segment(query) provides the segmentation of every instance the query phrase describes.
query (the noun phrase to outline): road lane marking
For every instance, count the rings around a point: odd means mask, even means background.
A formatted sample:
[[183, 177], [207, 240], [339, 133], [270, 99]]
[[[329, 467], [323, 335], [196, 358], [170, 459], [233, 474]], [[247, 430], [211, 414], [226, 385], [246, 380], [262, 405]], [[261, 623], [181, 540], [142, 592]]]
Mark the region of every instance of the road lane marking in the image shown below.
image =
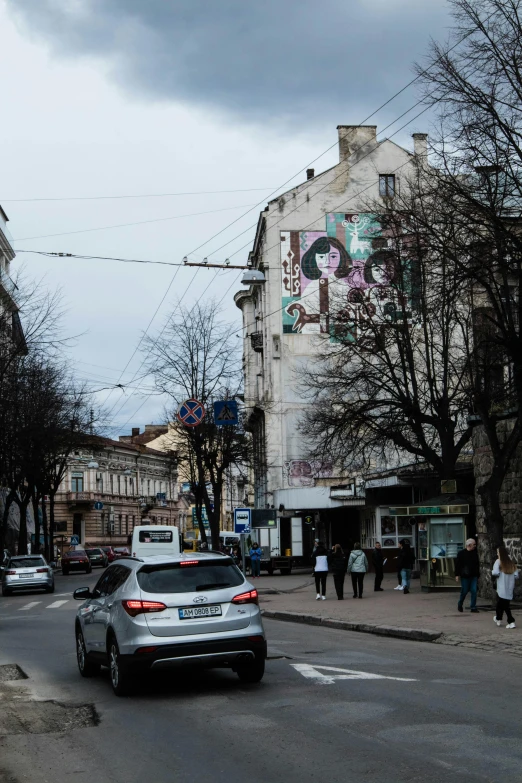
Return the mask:
[[[413, 678], [409, 678], [386, 676], [373, 673], [327, 666], [318, 665], [314, 666], [309, 664], [290, 664], [293, 668], [304, 676], [304, 677], [313, 681], [317, 684], [325, 685], [334, 684], [336, 680], [371, 680], [384, 679], [405, 682], [417, 681]], [[321, 670], [334, 674], [323, 674]]]
[[41, 603], [41, 601], [34, 601], [36, 602], [31, 602], [19, 608], [18, 611], [22, 611], [29, 610]]
[[51, 609], [58, 608], [68, 602], [68, 600], [62, 600], [58, 601], [55, 601], [47, 606], [46, 609]]

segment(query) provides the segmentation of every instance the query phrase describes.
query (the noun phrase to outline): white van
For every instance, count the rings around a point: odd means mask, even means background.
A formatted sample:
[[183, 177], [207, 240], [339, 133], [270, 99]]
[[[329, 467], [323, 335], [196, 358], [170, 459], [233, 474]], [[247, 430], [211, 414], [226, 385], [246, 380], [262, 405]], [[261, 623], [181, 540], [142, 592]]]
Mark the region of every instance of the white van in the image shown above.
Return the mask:
[[155, 555], [177, 556], [181, 553], [179, 529], [173, 526], [149, 525], [136, 526], [133, 531], [131, 552], [133, 557], [144, 557]]

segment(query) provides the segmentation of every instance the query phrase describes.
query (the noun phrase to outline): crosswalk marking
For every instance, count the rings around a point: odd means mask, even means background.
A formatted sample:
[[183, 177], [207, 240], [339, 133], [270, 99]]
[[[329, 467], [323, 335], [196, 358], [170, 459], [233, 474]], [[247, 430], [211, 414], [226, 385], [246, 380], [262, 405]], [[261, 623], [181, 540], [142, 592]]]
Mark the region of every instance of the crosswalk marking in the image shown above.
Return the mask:
[[41, 603], [41, 601], [35, 601], [27, 604], [21, 607], [18, 611], [22, 611], [29, 610]]
[[[291, 664], [292, 667], [306, 678], [322, 685], [333, 684], [337, 680], [372, 680], [383, 679], [407, 682], [412, 682], [417, 680], [410, 678], [396, 677], [360, 671], [321, 665], [299, 664]], [[323, 670], [329, 673], [323, 675]]]
[[68, 602], [68, 600], [62, 600], [58, 601], [55, 601], [47, 606], [46, 608], [49, 609], [54, 608], [58, 608], [64, 604]]

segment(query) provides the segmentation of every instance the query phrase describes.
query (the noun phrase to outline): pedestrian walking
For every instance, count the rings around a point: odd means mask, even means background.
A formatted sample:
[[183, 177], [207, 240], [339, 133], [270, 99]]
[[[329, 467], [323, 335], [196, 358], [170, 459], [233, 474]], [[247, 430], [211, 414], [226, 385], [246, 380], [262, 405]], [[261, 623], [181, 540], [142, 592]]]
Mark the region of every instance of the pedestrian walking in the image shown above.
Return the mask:
[[347, 569], [351, 574], [353, 590], [353, 598], [358, 598], [362, 599], [363, 595], [363, 585], [365, 573], [368, 571], [368, 561], [364, 552], [360, 547], [360, 543], [356, 541], [354, 548], [349, 557]]
[[374, 549], [372, 553], [372, 561], [375, 573], [374, 591], [381, 591], [383, 590], [381, 586], [383, 579], [384, 558], [380, 542], [376, 542]]
[[330, 569], [333, 575], [334, 584], [338, 600], [343, 600], [344, 584], [348, 563], [348, 559], [345, 555], [340, 545], [336, 544], [333, 548], [330, 558]]
[[411, 576], [415, 560], [415, 554], [407, 538], [400, 542], [400, 550], [398, 560], [402, 583], [402, 590], [404, 594], [408, 594], [410, 586]]
[[322, 542], [318, 542], [317, 547], [316, 547], [312, 556], [312, 561], [314, 569], [316, 592], [316, 600], [326, 600], [326, 584], [328, 573], [328, 553]]
[[480, 567], [478, 555], [476, 548], [476, 542], [473, 538], [469, 538], [466, 542], [465, 549], [458, 552], [455, 565], [456, 583], [461, 582], [461, 591], [457, 607], [459, 612], [463, 612], [463, 604], [468, 593], [470, 593], [470, 611], [477, 614], [479, 611], [476, 607], [477, 591], [478, 579], [480, 575]]
[[252, 546], [250, 550], [251, 570], [252, 578], [260, 578], [260, 565], [262, 554], [262, 550], [257, 542], [253, 542]]
[[494, 618], [494, 622], [500, 627], [504, 611], [506, 612], [507, 621], [506, 628], [513, 629], [516, 627], [514, 618], [511, 612], [510, 603], [513, 597], [515, 580], [519, 578], [519, 574], [516, 564], [510, 557], [506, 546], [500, 546], [497, 551], [498, 557], [494, 564], [492, 572], [493, 577], [497, 577], [497, 583], [496, 588], [498, 597], [496, 611]]
[[242, 570], [242, 560], [241, 551], [239, 547], [235, 545], [232, 549], [231, 556], [233, 559], [236, 566]]

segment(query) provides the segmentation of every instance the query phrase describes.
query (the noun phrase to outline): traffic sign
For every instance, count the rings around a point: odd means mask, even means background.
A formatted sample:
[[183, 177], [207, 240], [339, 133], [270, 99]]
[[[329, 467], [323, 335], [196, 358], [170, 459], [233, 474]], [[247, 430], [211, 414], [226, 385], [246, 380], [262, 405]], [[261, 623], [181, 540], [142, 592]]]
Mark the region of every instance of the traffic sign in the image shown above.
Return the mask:
[[227, 425], [238, 425], [238, 411], [237, 402], [234, 400], [224, 400], [222, 401], [218, 401], [214, 403], [214, 420], [215, 424], [220, 426]]
[[234, 532], [237, 534], [245, 532], [249, 532], [251, 524], [251, 508], [235, 508], [234, 511]]
[[70, 538], [70, 544], [71, 546], [75, 546], [79, 545], [80, 541], [79, 536], [75, 535], [72, 535]]
[[103, 510], [104, 506], [102, 502], [100, 501], [96, 501], [94, 504], [94, 509], [98, 511], [99, 511]]
[[205, 416], [205, 409], [202, 403], [195, 399], [191, 398], [182, 403], [178, 411], [177, 416], [178, 421], [188, 427], [198, 426], [202, 421]]

